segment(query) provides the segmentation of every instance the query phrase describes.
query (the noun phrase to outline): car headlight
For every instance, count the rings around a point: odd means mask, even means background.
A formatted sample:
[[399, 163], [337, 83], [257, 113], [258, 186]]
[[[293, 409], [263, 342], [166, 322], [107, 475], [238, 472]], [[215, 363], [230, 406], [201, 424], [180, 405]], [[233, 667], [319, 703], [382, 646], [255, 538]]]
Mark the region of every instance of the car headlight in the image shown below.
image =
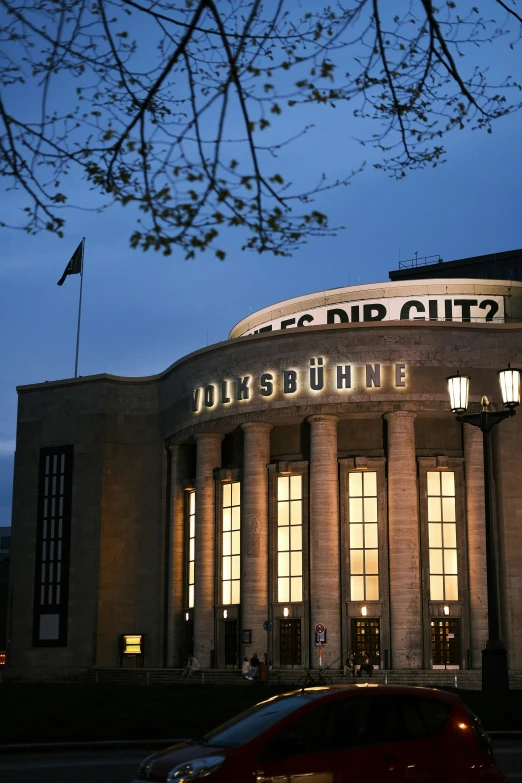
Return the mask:
[[181, 764], [172, 769], [167, 776], [167, 783], [183, 783], [208, 776], [214, 772], [225, 760], [225, 756], [209, 756], [200, 758], [187, 762]]

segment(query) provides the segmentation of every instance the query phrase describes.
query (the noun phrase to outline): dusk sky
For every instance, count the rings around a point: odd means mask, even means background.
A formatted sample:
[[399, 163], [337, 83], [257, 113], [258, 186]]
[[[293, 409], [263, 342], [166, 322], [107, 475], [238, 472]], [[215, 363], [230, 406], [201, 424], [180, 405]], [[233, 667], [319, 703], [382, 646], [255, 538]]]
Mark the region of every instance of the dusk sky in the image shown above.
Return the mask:
[[[169, 257], [129, 249], [129, 237], [136, 225], [136, 215], [128, 208], [114, 207], [102, 214], [78, 210], [69, 213], [64, 240], [45, 234], [32, 237], [14, 230], [0, 229], [0, 354], [3, 360], [0, 387], [0, 525], [10, 524], [12, 479], [17, 409], [16, 386], [73, 377], [80, 276], [69, 276], [61, 288], [56, 284], [82, 236], [86, 238], [79, 371], [82, 376], [104, 372], [124, 376], [144, 376], [161, 372], [180, 357], [203, 346], [225, 340], [233, 325], [251, 312], [292, 296], [352, 284], [387, 281], [389, 271], [397, 268], [399, 259], [438, 254], [446, 261], [522, 247], [522, 118], [520, 114], [497, 121], [492, 134], [468, 130], [454, 132], [446, 141], [449, 162], [396, 181], [372, 167], [378, 155], [352, 138], [371, 135], [371, 124], [353, 124], [350, 111], [337, 108], [318, 114], [316, 125], [305, 138], [281, 151], [280, 168], [288, 178], [315, 184], [324, 170], [332, 177], [355, 168], [366, 158], [367, 167], [349, 186], [320, 195], [315, 206], [328, 214], [331, 224], [346, 226], [336, 236], [313, 240], [288, 259], [241, 251], [241, 236], [232, 228], [223, 238], [228, 257], [221, 263], [210, 253], [188, 262], [176, 251]], [[0, 220], [9, 220], [24, 205], [17, 195], [4, 190]], [[92, 204], [92, 196], [81, 181], [70, 178], [68, 192], [74, 191], [76, 202]]]

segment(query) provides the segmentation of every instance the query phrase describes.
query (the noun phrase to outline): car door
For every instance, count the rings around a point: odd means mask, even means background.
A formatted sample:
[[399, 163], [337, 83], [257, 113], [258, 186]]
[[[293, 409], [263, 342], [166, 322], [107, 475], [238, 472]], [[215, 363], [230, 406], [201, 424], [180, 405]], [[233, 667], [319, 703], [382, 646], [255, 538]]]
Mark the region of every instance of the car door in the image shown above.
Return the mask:
[[402, 769], [404, 783], [438, 783], [442, 780], [447, 780], [448, 771], [445, 767], [447, 755], [441, 730], [451, 714], [451, 705], [436, 699], [429, 699], [413, 696], [393, 697], [399, 713], [400, 729], [400, 738], [395, 747], [398, 768]]
[[339, 699], [317, 707], [296, 719], [265, 747], [259, 753], [255, 777], [256, 783], [351, 783], [355, 780], [363, 780], [367, 783], [396, 783], [402, 779], [398, 774], [394, 752], [393, 731], [398, 728], [397, 717], [387, 715], [387, 707], [382, 699], [352, 698]]

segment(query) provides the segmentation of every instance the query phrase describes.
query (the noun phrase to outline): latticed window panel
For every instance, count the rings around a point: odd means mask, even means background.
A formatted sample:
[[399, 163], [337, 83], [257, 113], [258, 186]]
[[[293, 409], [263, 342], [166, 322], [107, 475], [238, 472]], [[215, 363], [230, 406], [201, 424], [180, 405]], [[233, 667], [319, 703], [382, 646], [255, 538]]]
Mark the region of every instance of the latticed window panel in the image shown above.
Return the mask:
[[195, 571], [195, 526], [196, 504], [196, 492], [192, 490], [188, 493], [187, 506], [188, 528], [188, 553], [187, 562], [188, 566], [187, 573], [187, 586], [188, 608], [194, 608], [194, 593]]
[[277, 548], [278, 562], [277, 567], [278, 589], [278, 602], [282, 603], [293, 602], [301, 602], [303, 598], [303, 557], [302, 480], [302, 475], [278, 476], [277, 491]]
[[240, 541], [241, 512], [240, 493], [240, 482], [234, 482], [223, 485], [222, 522], [222, 598], [223, 604], [240, 604], [240, 558], [241, 554]]
[[349, 537], [350, 559], [350, 593], [352, 601], [379, 601], [379, 550], [378, 527], [377, 473], [372, 471], [349, 472], [348, 480]]
[[38, 509], [33, 641], [36, 645], [57, 646], [66, 646], [67, 636], [70, 531], [71, 519], [73, 446], [42, 449], [40, 453], [40, 465]]
[[430, 586], [430, 597], [432, 601], [445, 600], [458, 600], [458, 576], [455, 474], [451, 471], [427, 471], [427, 508]]

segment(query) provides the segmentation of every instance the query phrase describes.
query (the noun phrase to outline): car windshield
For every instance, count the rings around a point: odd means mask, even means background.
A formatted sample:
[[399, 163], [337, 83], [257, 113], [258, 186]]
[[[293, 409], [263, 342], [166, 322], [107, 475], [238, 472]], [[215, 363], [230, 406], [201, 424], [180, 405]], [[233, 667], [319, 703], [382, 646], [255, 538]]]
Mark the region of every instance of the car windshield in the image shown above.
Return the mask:
[[308, 692], [276, 697], [267, 700], [241, 713], [212, 731], [204, 735], [204, 739], [208, 744], [216, 747], [229, 748], [237, 747], [249, 742], [270, 728], [280, 720], [311, 701], [315, 697]]

